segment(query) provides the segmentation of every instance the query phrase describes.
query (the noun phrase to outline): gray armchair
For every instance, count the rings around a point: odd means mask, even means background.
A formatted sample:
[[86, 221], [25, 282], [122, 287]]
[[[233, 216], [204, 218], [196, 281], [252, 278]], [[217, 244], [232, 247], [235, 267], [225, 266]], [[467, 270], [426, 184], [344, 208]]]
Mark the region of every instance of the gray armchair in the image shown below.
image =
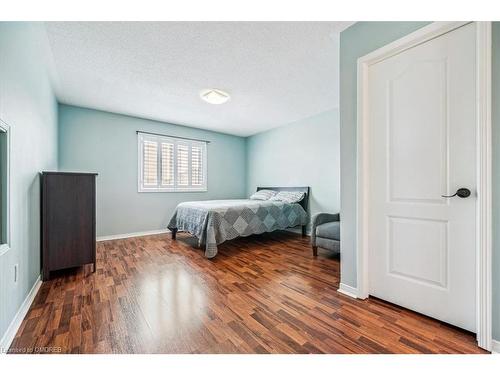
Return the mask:
[[311, 243], [314, 256], [317, 256], [317, 248], [321, 247], [329, 250], [340, 251], [340, 218], [339, 214], [319, 213], [312, 218], [311, 239]]

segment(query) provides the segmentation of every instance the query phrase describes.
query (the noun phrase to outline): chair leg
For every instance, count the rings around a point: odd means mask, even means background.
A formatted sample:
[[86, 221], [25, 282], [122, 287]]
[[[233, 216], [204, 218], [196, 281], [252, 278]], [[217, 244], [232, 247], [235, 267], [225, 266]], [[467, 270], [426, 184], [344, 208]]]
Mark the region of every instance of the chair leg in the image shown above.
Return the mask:
[[313, 256], [317, 256], [317, 246], [312, 246]]

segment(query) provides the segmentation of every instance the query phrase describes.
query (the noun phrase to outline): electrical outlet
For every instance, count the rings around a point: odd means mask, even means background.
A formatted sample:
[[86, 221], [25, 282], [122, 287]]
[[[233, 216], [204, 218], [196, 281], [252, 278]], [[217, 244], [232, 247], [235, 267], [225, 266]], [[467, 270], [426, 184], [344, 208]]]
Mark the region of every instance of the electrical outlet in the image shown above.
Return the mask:
[[18, 279], [18, 274], [19, 266], [20, 265], [16, 264], [14, 266], [14, 282], [17, 283]]

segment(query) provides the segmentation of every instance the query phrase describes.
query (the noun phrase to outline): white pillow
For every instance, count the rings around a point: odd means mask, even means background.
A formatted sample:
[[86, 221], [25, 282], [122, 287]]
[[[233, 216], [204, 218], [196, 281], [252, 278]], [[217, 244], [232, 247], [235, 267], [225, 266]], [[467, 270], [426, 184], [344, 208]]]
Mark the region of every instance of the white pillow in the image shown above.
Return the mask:
[[276, 194], [276, 195], [269, 199], [272, 201], [280, 201], [286, 203], [295, 203], [299, 202], [303, 199], [305, 194], [304, 192], [285, 191], [281, 191]]
[[277, 192], [272, 190], [268, 190], [264, 189], [265, 190], [260, 190], [255, 193], [251, 195], [250, 199], [255, 200], [268, 200], [273, 197], [277, 194]]

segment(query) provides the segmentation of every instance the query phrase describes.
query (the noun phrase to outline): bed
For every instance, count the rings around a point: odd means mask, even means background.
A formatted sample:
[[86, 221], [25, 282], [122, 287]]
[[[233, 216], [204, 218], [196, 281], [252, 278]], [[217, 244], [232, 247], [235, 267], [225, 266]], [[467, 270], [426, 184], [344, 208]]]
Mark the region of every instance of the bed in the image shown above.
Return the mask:
[[205, 246], [205, 256], [210, 259], [217, 255], [217, 246], [224, 242], [235, 238], [301, 226], [303, 235], [305, 235], [305, 229], [309, 219], [307, 212], [307, 207], [309, 195], [309, 187], [258, 187], [256, 191], [265, 190], [303, 192], [304, 196], [300, 202], [294, 203], [286, 203], [278, 201], [245, 199], [225, 200], [217, 200], [185, 202], [178, 205], [168, 225], [174, 240], [178, 231], [185, 231], [197, 237], [199, 246]]

